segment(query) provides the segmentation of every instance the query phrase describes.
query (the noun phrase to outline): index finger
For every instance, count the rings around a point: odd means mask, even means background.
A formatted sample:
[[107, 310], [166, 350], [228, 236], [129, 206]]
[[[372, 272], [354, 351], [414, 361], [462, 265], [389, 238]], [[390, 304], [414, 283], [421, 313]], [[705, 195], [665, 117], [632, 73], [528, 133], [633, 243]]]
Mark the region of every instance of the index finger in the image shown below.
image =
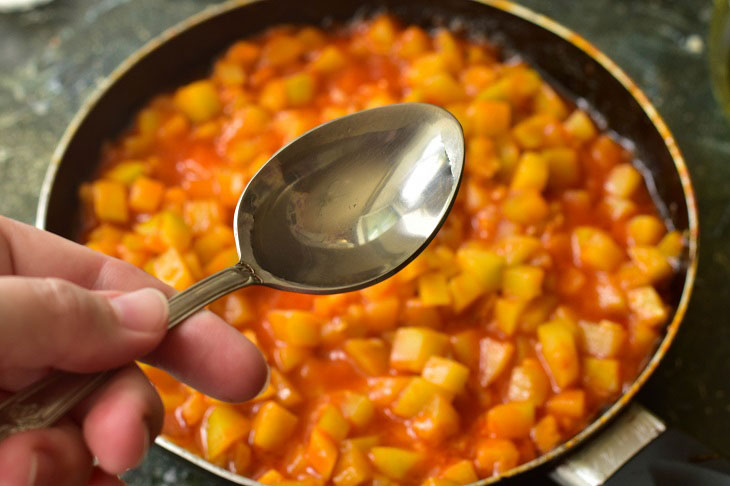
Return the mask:
[[128, 291], [146, 287], [157, 288], [170, 297], [175, 293], [173, 289], [141, 270], [123, 261], [111, 258], [58, 236], [19, 222], [0, 216], [0, 275], [7, 274], [35, 277], [55, 277], [70, 281], [84, 288], [99, 290], [119, 290]]

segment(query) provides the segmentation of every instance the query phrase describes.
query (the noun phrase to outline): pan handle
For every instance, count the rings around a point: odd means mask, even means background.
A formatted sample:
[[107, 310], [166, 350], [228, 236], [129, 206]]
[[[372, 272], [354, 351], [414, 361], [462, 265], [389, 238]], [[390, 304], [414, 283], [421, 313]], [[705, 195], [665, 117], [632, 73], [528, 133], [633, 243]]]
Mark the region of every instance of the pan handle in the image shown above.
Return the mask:
[[570, 456], [549, 474], [552, 480], [563, 486], [613, 486], [630, 484], [637, 486], [701, 484], [707, 486], [730, 484], [730, 463], [691, 437], [675, 429], [668, 429], [662, 421], [642, 406], [632, 402], [627, 410], [590, 442]]
[[638, 404], [631, 403], [627, 410], [593, 440], [570, 456], [550, 473], [550, 477], [559, 484], [563, 486], [596, 486], [604, 484], [610, 477], [640, 450], [665, 431], [666, 427], [656, 416]]

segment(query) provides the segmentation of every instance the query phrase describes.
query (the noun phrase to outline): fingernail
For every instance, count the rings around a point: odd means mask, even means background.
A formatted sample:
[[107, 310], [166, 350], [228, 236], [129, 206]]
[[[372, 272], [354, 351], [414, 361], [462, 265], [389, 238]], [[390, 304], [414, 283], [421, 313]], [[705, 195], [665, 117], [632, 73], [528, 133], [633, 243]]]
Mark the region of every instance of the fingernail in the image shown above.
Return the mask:
[[38, 486], [51, 484], [58, 478], [54, 478], [56, 473], [53, 458], [47, 453], [43, 451], [34, 451], [31, 457], [28, 479], [28, 486]]
[[265, 381], [263, 386], [260, 391], [255, 395], [258, 396], [265, 392], [268, 388], [270, 384], [271, 374], [270, 366], [268, 364], [262, 353], [262, 358], [264, 361], [266, 365], [266, 371], [267, 373]]
[[146, 288], [119, 296], [110, 300], [111, 305], [118, 316], [120, 324], [124, 327], [131, 330], [141, 332], [156, 332], [167, 325], [168, 309], [168, 303], [166, 298], [162, 292], [152, 288]]

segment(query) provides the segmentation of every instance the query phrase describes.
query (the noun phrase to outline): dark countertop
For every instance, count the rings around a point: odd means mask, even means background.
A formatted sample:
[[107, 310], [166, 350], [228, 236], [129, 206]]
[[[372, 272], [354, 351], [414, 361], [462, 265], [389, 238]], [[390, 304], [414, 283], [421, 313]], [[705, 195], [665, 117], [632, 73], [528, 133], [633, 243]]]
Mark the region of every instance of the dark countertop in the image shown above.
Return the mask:
[[[709, 81], [706, 40], [712, 9], [711, 2], [659, 0], [595, 0], [587, 3], [568, 0], [520, 0], [522, 4], [557, 20], [587, 38], [621, 66], [644, 90], [668, 124], [686, 158], [698, 194], [702, 229], [699, 275], [689, 311], [672, 348], [638, 399], [670, 425], [684, 430], [725, 456], [730, 456], [730, 318], [725, 312], [730, 299], [730, 287], [726, 284], [730, 270], [730, 233], [730, 129], [712, 96]], [[33, 223], [40, 185], [52, 150], [75, 111], [98, 83], [135, 49], [168, 27], [215, 2], [202, 0], [59, 0], [32, 12], [0, 15], [0, 214]], [[141, 467], [124, 476], [133, 485], [162, 484], [178, 485], [219, 484], [199, 470], [155, 447]]]

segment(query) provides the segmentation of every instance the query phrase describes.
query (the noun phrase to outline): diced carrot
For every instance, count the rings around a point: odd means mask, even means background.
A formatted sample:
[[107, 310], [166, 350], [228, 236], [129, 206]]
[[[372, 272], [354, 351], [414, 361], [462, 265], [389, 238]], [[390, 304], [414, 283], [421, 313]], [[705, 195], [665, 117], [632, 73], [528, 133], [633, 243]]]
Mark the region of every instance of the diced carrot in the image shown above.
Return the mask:
[[513, 222], [527, 225], [536, 224], [542, 221], [547, 217], [549, 210], [547, 203], [537, 191], [531, 190], [527, 190], [512, 194], [506, 198], [502, 205], [502, 211], [505, 217]]
[[207, 441], [206, 454], [206, 458], [213, 459], [217, 457], [230, 447], [234, 443], [247, 435], [251, 427], [250, 422], [246, 417], [233, 409], [225, 406], [220, 405], [212, 408], [206, 417], [204, 426], [206, 432], [205, 436]]
[[547, 160], [539, 154], [535, 152], [525, 152], [520, 158], [512, 179], [510, 187], [514, 191], [529, 190], [542, 191], [547, 186], [549, 174], [549, 168]]
[[327, 44], [326, 34], [319, 28], [311, 26], [305, 26], [299, 31], [295, 37], [304, 50], [307, 51], [318, 49]]
[[567, 117], [567, 106], [560, 96], [546, 83], [542, 83], [539, 90], [536, 95], [534, 101], [534, 105], [536, 113], [544, 113], [552, 116], [557, 119], [562, 120]]
[[190, 84], [178, 90], [175, 95], [175, 103], [180, 110], [192, 121], [196, 123], [206, 122], [218, 114], [222, 108], [218, 94], [212, 82], [204, 80]]
[[370, 331], [381, 332], [392, 329], [396, 326], [400, 307], [400, 300], [396, 297], [382, 298], [373, 302], [369, 302], [365, 305], [364, 310], [365, 324]]
[[638, 322], [630, 326], [629, 341], [630, 349], [633, 356], [637, 356], [641, 357], [646, 356], [653, 350], [659, 338], [659, 332], [651, 326]]
[[375, 52], [382, 54], [388, 53], [391, 49], [396, 39], [396, 28], [391, 17], [384, 15], [380, 15], [372, 21], [367, 31], [367, 39], [371, 42]]
[[441, 477], [442, 477], [463, 485], [472, 483], [478, 480], [473, 464], [470, 460], [463, 459], [449, 466], [441, 472]]
[[412, 59], [424, 53], [429, 48], [430, 40], [428, 36], [424, 30], [417, 26], [410, 26], [401, 33], [396, 44], [395, 52], [401, 57], [407, 59]]
[[192, 427], [198, 425], [202, 419], [208, 407], [205, 396], [194, 390], [190, 390], [191, 392], [188, 398], [183, 404], [180, 409], [181, 416], [185, 421], [185, 423], [188, 427]]
[[234, 237], [233, 232], [229, 227], [222, 224], [217, 224], [206, 231], [204, 234], [197, 237], [193, 243], [193, 248], [203, 264], [207, 264], [219, 253], [226, 248], [234, 246]]
[[447, 305], [451, 305], [451, 295], [445, 274], [440, 272], [432, 272], [422, 276], [418, 279], [419, 297], [424, 304], [432, 306]]
[[469, 105], [467, 112], [467, 116], [473, 125], [475, 134], [485, 136], [497, 136], [506, 133], [510, 126], [511, 120], [511, 107], [507, 102], [495, 100], [481, 100], [477, 99]]
[[624, 253], [612, 237], [602, 230], [592, 227], [583, 226], [575, 229], [572, 236], [573, 253], [577, 259], [581, 264], [598, 270], [609, 271], [614, 270], [624, 259]]
[[205, 266], [204, 270], [207, 275], [212, 275], [227, 268], [234, 266], [235, 264], [239, 262], [239, 258], [238, 253], [235, 247], [231, 247], [223, 250], [217, 253]]
[[297, 417], [285, 408], [273, 401], [269, 401], [262, 405], [255, 417], [252, 428], [252, 436], [251, 440], [253, 445], [262, 449], [271, 451], [275, 450], [287, 441], [294, 431], [298, 421]]
[[315, 427], [310, 436], [307, 452], [309, 462], [314, 469], [325, 482], [330, 476], [335, 466], [338, 456], [338, 449], [330, 438]]
[[587, 387], [600, 395], [612, 395], [619, 392], [621, 387], [620, 364], [616, 359], [585, 358], [583, 365], [584, 381]]
[[421, 85], [425, 99], [430, 102], [442, 105], [459, 101], [465, 98], [465, 93], [463, 87], [455, 80], [451, 74], [444, 72], [440, 72], [425, 79]]
[[633, 245], [655, 245], [660, 241], [665, 232], [665, 226], [657, 217], [649, 215], [638, 215], [628, 221], [626, 229], [629, 243]]
[[184, 252], [190, 247], [193, 235], [191, 230], [182, 218], [174, 212], [170, 211], [163, 211], [160, 216], [160, 220], [159, 235], [162, 241], [169, 247], [177, 249], [179, 251]]
[[236, 473], [241, 474], [246, 474], [251, 464], [252, 453], [251, 449], [247, 443], [239, 441], [232, 447], [231, 462]]
[[672, 258], [677, 258], [680, 256], [685, 245], [684, 238], [680, 232], [676, 231], [673, 231], [666, 234], [657, 245], [657, 247], [665, 256]]
[[285, 373], [291, 371], [300, 365], [309, 357], [311, 353], [310, 349], [304, 347], [285, 344], [286, 345], [277, 346], [273, 351], [273, 358], [278, 368]]
[[452, 350], [456, 359], [471, 369], [477, 369], [479, 365], [479, 333], [474, 329], [469, 329], [452, 335], [450, 339]]
[[99, 220], [108, 222], [123, 223], [127, 222], [129, 217], [128, 210], [126, 189], [123, 184], [115, 181], [102, 179], [93, 183], [92, 188], [94, 211]]
[[162, 201], [165, 187], [161, 182], [147, 177], [137, 177], [130, 187], [129, 206], [133, 211], [150, 213], [158, 209]]
[[264, 63], [274, 66], [281, 66], [294, 62], [302, 53], [302, 46], [296, 38], [286, 35], [277, 35], [270, 38], [264, 45], [261, 54], [261, 58]]
[[323, 323], [322, 319], [312, 313], [303, 311], [290, 311], [276, 310], [268, 313], [267, 318], [277, 338], [290, 345], [294, 346], [309, 347], [316, 346], [320, 340], [320, 329]]
[[581, 169], [576, 150], [568, 147], [557, 147], [542, 150], [541, 154], [547, 163], [549, 174], [549, 179], [548, 183], [549, 187], [563, 190], [567, 188], [577, 186], [581, 179]]
[[313, 60], [311, 65], [314, 70], [324, 73], [331, 73], [336, 71], [345, 66], [347, 62], [345, 56], [339, 48], [335, 46], [328, 46], [322, 50], [318, 57]]
[[540, 420], [533, 428], [531, 432], [532, 438], [540, 453], [544, 454], [550, 451], [560, 443], [562, 439], [558, 426], [557, 420], [551, 415], [547, 415]]
[[260, 484], [271, 485], [277, 484], [283, 481], [284, 479], [283, 475], [274, 469], [269, 469], [258, 477], [257, 480]]
[[517, 466], [519, 459], [519, 452], [514, 444], [511, 440], [503, 439], [483, 439], [477, 443], [475, 463], [477, 468], [482, 475], [489, 476], [505, 472]]
[[585, 392], [581, 389], [573, 389], [564, 391], [549, 398], [546, 404], [547, 411], [553, 415], [579, 419], [584, 417], [586, 411], [585, 396]]
[[642, 183], [642, 179], [641, 175], [634, 167], [629, 164], [623, 164], [615, 166], [608, 175], [604, 187], [607, 192], [617, 197], [630, 198]]
[[564, 126], [567, 132], [575, 139], [581, 142], [586, 142], [594, 138], [597, 134], [596, 128], [590, 117], [583, 111], [577, 108], [564, 122]]
[[521, 438], [529, 436], [531, 429], [535, 422], [535, 405], [530, 402], [511, 402], [493, 407], [487, 413], [487, 430], [493, 437], [500, 438]]
[[437, 329], [441, 327], [442, 323], [442, 319], [438, 309], [424, 304], [420, 299], [410, 299], [406, 301], [401, 313], [400, 320], [403, 326], [410, 327], [425, 327]]

